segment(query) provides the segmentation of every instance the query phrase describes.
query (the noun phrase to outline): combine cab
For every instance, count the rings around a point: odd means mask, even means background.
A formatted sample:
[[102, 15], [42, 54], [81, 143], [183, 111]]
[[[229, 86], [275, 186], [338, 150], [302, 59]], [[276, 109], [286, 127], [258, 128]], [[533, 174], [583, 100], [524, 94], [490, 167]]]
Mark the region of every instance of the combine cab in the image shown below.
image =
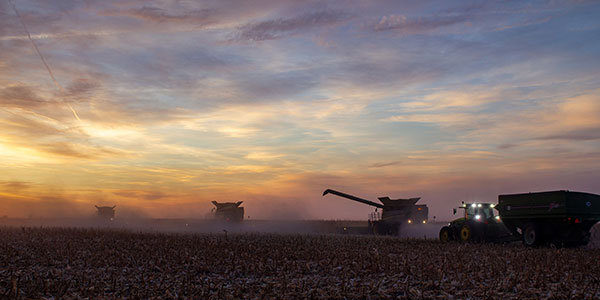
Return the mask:
[[243, 201], [235, 202], [228, 202], [220, 203], [216, 201], [211, 202], [216, 206], [213, 209], [215, 216], [215, 218], [221, 220], [229, 222], [239, 222], [243, 221], [244, 217], [244, 208], [239, 206], [243, 203]]
[[[330, 189], [324, 190], [323, 197], [329, 193], [375, 207], [377, 209], [369, 215], [369, 231], [376, 234], [398, 235], [401, 226], [408, 226], [412, 224], [422, 224], [427, 223], [428, 217], [428, 207], [425, 205], [415, 205], [420, 198], [398, 199], [391, 199], [388, 197], [378, 197], [381, 204]], [[377, 211], [381, 208], [381, 212]]]

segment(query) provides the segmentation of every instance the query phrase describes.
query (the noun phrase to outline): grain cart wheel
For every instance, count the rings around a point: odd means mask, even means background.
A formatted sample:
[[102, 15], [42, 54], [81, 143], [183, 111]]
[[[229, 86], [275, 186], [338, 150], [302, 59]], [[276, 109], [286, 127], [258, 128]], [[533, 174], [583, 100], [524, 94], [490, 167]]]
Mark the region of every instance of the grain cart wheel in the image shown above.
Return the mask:
[[463, 225], [459, 233], [460, 237], [460, 240], [463, 242], [471, 241], [473, 233], [471, 228], [468, 224], [464, 224], [466, 225]]
[[541, 233], [538, 226], [537, 226], [533, 223], [529, 223], [524, 226], [523, 232], [522, 230], [523, 236], [523, 243], [527, 246], [535, 246], [541, 244], [542, 236], [541, 238]]
[[448, 242], [452, 240], [451, 235], [450, 228], [447, 226], [445, 226], [441, 228], [439, 235], [440, 241], [444, 242]]

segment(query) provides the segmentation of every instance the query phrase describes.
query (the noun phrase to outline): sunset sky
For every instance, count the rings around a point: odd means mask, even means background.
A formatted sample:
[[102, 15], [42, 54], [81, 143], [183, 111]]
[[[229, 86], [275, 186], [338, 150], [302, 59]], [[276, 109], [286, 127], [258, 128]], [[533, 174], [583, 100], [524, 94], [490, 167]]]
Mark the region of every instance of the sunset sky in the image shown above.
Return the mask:
[[242, 201], [250, 218], [366, 219], [371, 207], [330, 195], [322, 198], [323, 189], [331, 188], [373, 200], [379, 195], [394, 198], [420, 197], [438, 219], [451, 219], [451, 209], [463, 200], [496, 202], [497, 194], [566, 189], [600, 194], [600, 5], [597, 1], [471, 2], [449, 1], [128, 1], [0, 0], [0, 216], [23, 217], [93, 215], [95, 205], [117, 205], [117, 215], [202, 219], [212, 208], [210, 201]]

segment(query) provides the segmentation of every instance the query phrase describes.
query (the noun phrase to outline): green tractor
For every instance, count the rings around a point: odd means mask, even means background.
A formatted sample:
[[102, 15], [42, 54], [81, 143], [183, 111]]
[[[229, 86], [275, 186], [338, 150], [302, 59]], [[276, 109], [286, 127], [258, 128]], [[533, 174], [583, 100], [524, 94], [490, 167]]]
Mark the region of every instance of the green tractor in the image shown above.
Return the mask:
[[499, 216], [495, 212], [494, 208], [495, 204], [489, 203], [463, 203], [461, 206], [452, 210], [455, 215], [458, 209], [463, 209], [464, 213], [463, 217], [452, 221], [446, 226], [442, 227], [438, 236], [442, 242], [454, 241], [471, 242], [471, 241], [482, 242], [498, 241], [506, 236], [510, 236], [510, 233], [502, 223]]
[[[534, 246], [552, 244], [559, 246], [575, 246], [586, 245], [590, 238], [590, 230], [600, 219], [600, 195], [578, 192], [560, 190], [558, 191], [537, 192], [503, 195], [498, 195], [498, 205], [487, 203], [463, 203], [459, 208], [464, 209], [464, 217], [451, 222], [440, 230], [439, 239], [444, 242], [455, 240], [464, 241], [507, 242], [521, 240], [527, 246]], [[497, 210], [499, 215], [494, 214]]]

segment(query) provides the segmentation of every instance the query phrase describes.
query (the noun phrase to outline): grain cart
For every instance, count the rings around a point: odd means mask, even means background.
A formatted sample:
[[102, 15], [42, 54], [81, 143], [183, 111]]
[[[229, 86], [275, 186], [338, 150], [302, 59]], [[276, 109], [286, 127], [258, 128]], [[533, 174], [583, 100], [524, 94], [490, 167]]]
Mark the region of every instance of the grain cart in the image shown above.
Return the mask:
[[590, 230], [600, 219], [600, 195], [579, 192], [563, 191], [542, 192], [506, 195], [499, 195], [496, 207], [503, 222], [507, 229], [515, 236], [521, 237], [525, 245], [531, 246], [549, 243], [559, 245], [572, 246], [585, 245], [589, 242]]
[[[453, 221], [440, 230], [440, 240], [445, 241], [455, 240], [466, 241], [482, 241], [501, 242], [521, 239], [525, 245], [530, 246], [551, 243], [556, 245], [569, 246], [585, 245], [589, 242], [590, 230], [600, 219], [600, 196], [594, 194], [565, 191], [552, 191], [531, 193], [504, 195], [498, 195], [498, 204], [482, 203], [463, 204], [460, 208], [466, 209], [464, 217]], [[499, 215], [495, 217], [493, 209], [497, 210]]]
[[502, 223], [500, 217], [495, 213], [494, 208], [495, 204], [489, 203], [465, 203], [463, 202], [461, 206], [453, 209], [455, 215], [458, 209], [464, 209], [462, 217], [452, 221], [446, 226], [442, 227], [439, 234], [440, 240], [444, 242], [456, 240], [465, 242], [470, 241], [498, 241], [511, 238], [511, 235]]
[[239, 222], [243, 221], [244, 217], [244, 208], [239, 206], [243, 203], [243, 201], [233, 202], [226, 202], [220, 203], [216, 201], [211, 201], [215, 206], [213, 210], [215, 218], [224, 221]]
[[[375, 207], [377, 209], [369, 215], [369, 232], [376, 234], [380, 234], [397, 235], [401, 226], [407, 224], [423, 224], [427, 222], [428, 218], [428, 207], [425, 205], [414, 205], [421, 198], [397, 199], [391, 199], [388, 197], [377, 197], [382, 204], [371, 201], [330, 189], [323, 191], [323, 197], [329, 193]], [[376, 210], [381, 208], [381, 213]]]

